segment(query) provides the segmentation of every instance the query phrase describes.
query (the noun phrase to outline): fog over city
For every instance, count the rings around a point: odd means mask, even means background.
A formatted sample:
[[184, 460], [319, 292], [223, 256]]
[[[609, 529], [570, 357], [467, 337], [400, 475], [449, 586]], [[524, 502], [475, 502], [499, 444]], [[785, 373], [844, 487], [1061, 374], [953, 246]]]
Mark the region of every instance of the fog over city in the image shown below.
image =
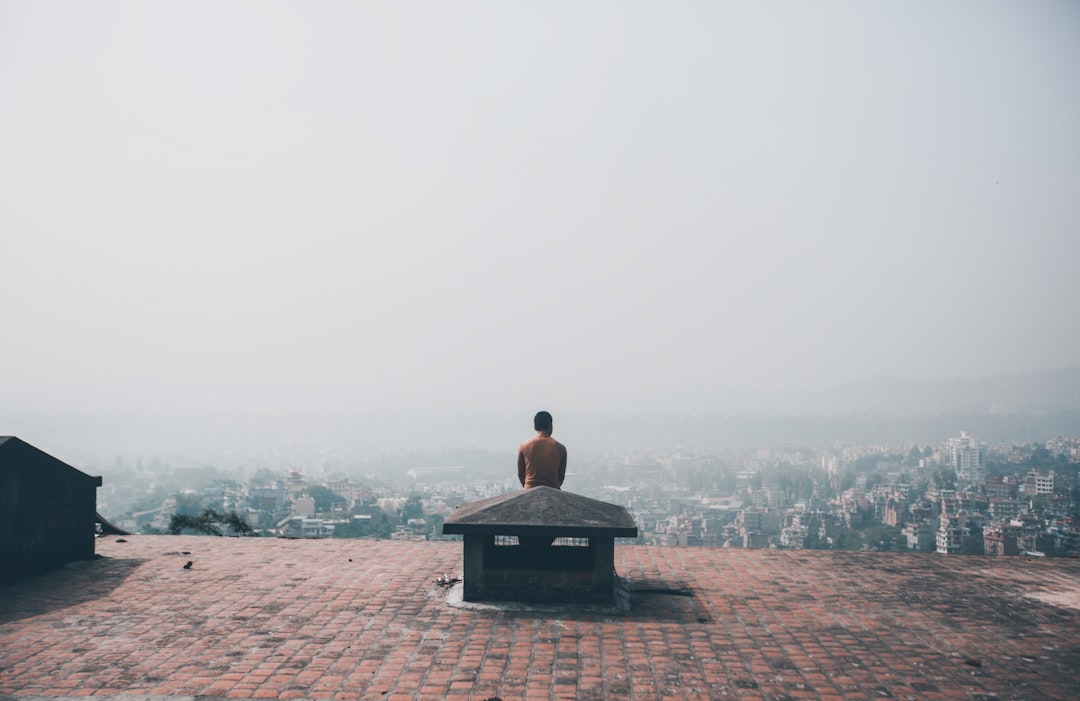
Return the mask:
[[[17, 435], [73, 460], [87, 455], [257, 452], [268, 444], [367, 454], [452, 447], [514, 450], [540, 407], [555, 414], [555, 432], [571, 446], [662, 439], [684, 420], [707, 436], [710, 417], [887, 411], [894, 396], [907, 416], [1025, 411], [1045, 384], [1053, 411], [1074, 411], [1080, 353], [1080, 227], [1080, 5], [1073, 2], [827, 3], [627, 2], [544, 3], [0, 2], [0, 435]], [[975, 391], [977, 407], [950, 403], [950, 386]], [[743, 424], [717, 423], [716, 443], [736, 439]], [[936, 435], [996, 429], [949, 422]], [[913, 439], [939, 429], [892, 422]], [[993, 382], [1028, 389], [979, 393]]]

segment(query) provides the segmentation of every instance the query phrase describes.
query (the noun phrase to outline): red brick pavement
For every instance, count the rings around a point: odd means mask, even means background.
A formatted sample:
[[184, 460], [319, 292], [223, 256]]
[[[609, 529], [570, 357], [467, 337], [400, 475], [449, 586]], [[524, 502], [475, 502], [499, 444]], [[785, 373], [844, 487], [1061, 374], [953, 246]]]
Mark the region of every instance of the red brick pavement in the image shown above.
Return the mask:
[[128, 696], [299, 699], [816, 699], [1080, 699], [1080, 561], [901, 554], [794, 552], [618, 546], [615, 553], [618, 571], [636, 590], [628, 613], [475, 611], [451, 607], [432, 581], [436, 575], [461, 570], [461, 544], [342, 540], [308, 541], [195, 537], [133, 536], [98, 540], [100, 558], [0, 589], [0, 697]]

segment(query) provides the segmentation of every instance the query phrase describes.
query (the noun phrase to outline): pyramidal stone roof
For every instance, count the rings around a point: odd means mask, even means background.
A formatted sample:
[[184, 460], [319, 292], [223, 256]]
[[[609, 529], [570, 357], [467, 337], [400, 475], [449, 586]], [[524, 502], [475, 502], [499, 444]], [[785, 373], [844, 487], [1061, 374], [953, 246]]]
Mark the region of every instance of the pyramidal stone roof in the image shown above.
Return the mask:
[[460, 505], [445, 521], [443, 529], [444, 534], [485, 534], [489, 533], [543, 535], [575, 537], [636, 537], [638, 533], [636, 525], [624, 507], [549, 487], [535, 487]]

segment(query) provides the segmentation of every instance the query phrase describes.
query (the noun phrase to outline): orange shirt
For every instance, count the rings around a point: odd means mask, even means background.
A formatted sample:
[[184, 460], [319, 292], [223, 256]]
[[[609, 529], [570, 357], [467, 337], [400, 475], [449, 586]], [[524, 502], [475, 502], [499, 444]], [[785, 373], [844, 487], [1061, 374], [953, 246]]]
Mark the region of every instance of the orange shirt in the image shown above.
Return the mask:
[[518, 455], [518, 472], [519, 480], [526, 489], [539, 486], [546, 486], [559, 489], [564, 481], [567, 462], [567, 452], [565, 446], [549, 436], [538, 435], [520, 445]]

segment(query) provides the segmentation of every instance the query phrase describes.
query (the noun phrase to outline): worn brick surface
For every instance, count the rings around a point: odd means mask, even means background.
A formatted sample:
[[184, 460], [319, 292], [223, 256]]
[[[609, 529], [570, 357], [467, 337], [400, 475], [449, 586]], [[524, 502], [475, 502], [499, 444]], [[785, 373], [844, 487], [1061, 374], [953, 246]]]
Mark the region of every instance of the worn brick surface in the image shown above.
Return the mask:
[[461, 569], [461, 544], [342, 540], [309, 541], [194, 537], [132, 536], [98, 540], [100, 558], [0, 589], [0, 697], [46, 697], [344, 699], [606, 699], [1005, 699], [1080, 699], [1080, 561], [899, 554], [796, 552], [618, 546], [615, 558], [620, 575], [636, 590], [629, 613], [473, 611], [450, 607], [432, 579]]

